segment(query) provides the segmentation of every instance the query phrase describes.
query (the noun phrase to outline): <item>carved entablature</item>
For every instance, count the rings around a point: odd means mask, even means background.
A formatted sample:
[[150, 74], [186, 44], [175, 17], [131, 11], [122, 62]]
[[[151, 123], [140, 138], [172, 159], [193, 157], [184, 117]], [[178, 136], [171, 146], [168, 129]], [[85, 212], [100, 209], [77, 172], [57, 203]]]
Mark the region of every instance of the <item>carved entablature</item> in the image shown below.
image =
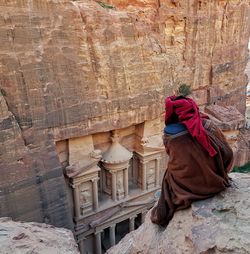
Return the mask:
[[107, 194], [111, 195], [113, 201], [119, 200], [124, 198], [128, 196], [128, 173], [129, 161], [132, 157], [132, 153], [130, 152], [124, 147], [119, 143], [119, 138], [115, 131], [112, 137], [112, 143], [108, 150], [103, 154], [102, 159], [102, 163], [104, 171], [103, 185], [103, 189]]
[[75, 218], [80, 219], [84, 217], [85, 215], [98, 209], [98, 179], [99, 181], [98, 173], [101, 169], [97, 165], [101, 158], [99, 151], [94, 151], [90, 153], [89, 160], [80, 163], [81, 166], [75, 165], [71, 165], [66, 168], [66, 174], [70, 180], [70, 184], [73, 189], [74, 200]]

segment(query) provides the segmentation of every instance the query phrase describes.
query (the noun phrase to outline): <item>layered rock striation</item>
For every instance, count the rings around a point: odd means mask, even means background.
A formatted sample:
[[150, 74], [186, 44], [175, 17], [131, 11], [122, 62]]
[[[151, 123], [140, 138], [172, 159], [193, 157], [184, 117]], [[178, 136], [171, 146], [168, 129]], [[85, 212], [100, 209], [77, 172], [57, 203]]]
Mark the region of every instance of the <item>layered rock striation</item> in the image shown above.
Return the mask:
[[110, 254], [117, 253], [123, 254], [144, 253], [167, 253], [175, 254], [180, 253], [192, 254], [211, 253], [230, 253], [245, 254], [249, 253], [250, 241], [248, 236], [250, 232], [250, 215], [249, 208], [250, 202], [249, 198], [250, 186], [250, 174], [230, 174], [233, 180], [232, 187], [212, 198], [192, 203], [191, 208], [176, 212], [173, 218], [170, 222], [166, 229], [151, 223], [150, 218], [150, 211], [147, 215], [145, 223], [135, 231], [128, 234], [115, 246], [106, 253]]
[[103, 1], [101, 5], [94, 1], [44, 0], [14, 1], [0, 1], [0, 104], [0, 174], [0, 215], [23, 220], [44, 221], [59, 226], [72, 227], [72, 211], [63, 174], [63, 168], [56, 150], [55, 142], [131, 126], [160, 117], [164, 110], [163, 98], [173, 93], [181, 83], [190, 84], [194, 92], [193, 96], [200, 105], [215, 103], [222, 105], [234, 104], [242, 114], [245, 110], [245, 93], [246, 79], [244, 72], [246, 62], [250, 12], [249, 1], [198, 1], [194, 0], [184, 1], [138, 1]]

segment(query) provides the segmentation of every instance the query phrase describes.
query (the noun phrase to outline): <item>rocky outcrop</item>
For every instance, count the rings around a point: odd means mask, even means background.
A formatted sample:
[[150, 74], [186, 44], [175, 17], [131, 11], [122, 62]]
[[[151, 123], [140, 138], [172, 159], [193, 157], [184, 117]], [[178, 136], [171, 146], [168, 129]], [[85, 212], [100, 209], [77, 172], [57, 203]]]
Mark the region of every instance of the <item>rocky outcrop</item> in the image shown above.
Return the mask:
[[230, 253], [245, 254], [249, 253], [250, 245], [249, 235], [250, 231], [250, 213], [249, 209], [250, 203], [250, 174], [237, 174], [235, 173], [231, 175], [233, 181], [233, 185], [213, 198], [195, 202], [192, 204], [191, 208], [176, 212], [170, 224], [165, 228], [152, 224], [150, 220], [150, 211], [147, 215], [145, 223], [140, 226], [137, 230], [130, 233], [106, 253], [110, 254], [120, 253], [118, 254], [149, 253], [155, 254], [158, 253], [174, 254], [181, 253], [191, 254], [212, 253]]
[[250, 131], [249, 129], [245, 129], [240, 132], [239, 137], [237, 141], [237, 144], [235, 148], [236, 152], [235, 156], [235, 160], [234, 165], [237, 166], [243, 166], [249, 162], [250, 160]]
[[245, 123], [245, 116], [240, 113], [234, 106], [228, 106], [224, 107], [217, 105], [210, 105], [205, 108], [206, 115], [207, 113], [211, 120], [222, 130], [234, 152], [234, 166], [242, 166], [249, 162], [250, 158], [250, 130], [244, 129]]
[[245, 110], [245, 92], [246, 80], [244, 73], [249, 32], [249, 0], [237, 1], [201, 1], [193, 0], [185, 1], [151, 0], [105, 1], [101, 4], [91, 0], [72, 1], [68, 0], [38, 0], [20, 1], [10, 0], [0, 2], [0, 82], [1, 96], [0, 141], [0, 215], [22, 220], [43, 221], [59, 226], [72, 227], [72, 216], [63, 175], [63, 169], [56, 151], [55, 142], [72, 138], [127, 127], [160, 117], [164, 110], [164, 97], [173, 93], [181, 83], [186, 83], [192, 87], [194, 97], [200, 105], [215, 103], [222, 105], [233, 104], [243, 114]]
[[75, 241], [73, 235], [71, 231], [63, 228], [58, 228], [45, 224], [35, 223], [13, 222], [10, 218], [0, 218], [0, 254], [14, 253], [23, 254], [33, 253], [54, 254], [58, 253], [63, 254], [78, 254], [79, 252]]
[[242, 166], [250, 161], [250, 130], [245, 128], [245, 116], [240, 113], [234, 106], [230, 106], [222, 107], [218, 105], [210, 105], [205, 108], [206, 115], [208, 114], [211, 120], [222, 130], [234, 152], [234, 166]]

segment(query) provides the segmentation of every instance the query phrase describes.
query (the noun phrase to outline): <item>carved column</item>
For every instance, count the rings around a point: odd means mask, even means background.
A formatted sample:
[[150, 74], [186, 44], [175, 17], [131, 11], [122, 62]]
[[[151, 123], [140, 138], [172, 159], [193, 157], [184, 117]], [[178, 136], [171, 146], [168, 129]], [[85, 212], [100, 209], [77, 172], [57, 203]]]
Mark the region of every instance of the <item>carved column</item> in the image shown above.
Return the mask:
[[115, 245], [116, 244], [115, 233], [115, 229], [116, 225], [115, 224], [109, 227], [110, 242], [111, 247]]
[[84, 243], [85, 237], [84, 239], [80, 240], [78, 244], [79, 250], [81, 254], [84, 253]]
[[98, 179], [94, 179], [92, 180], [93, 188], [93, 207], [95, 211], [98, 209], [98, 183], [97, 185]]
[[132, 176], [133, 182], [137, 183], [138, 173], [138, 163], [136, 158], [134, 157], [132, 161]]
[[156, 187], [160, 185], [160, 160], [158, 157], [156, 160]]
[[95, 246], [96, 254], [102, 254], [101, 241], [101, 230], [100, 232], [96, 232], [95, 235]]
[[124, 169], [123, 172], [124, 175], [123, 180], [124, 184], [125, 198], [128, 196], [128, 169]]
[[113, 201], [116, 201], [117, 191], [116, 175], [116, 173], [115, 173], [111, 171], [112, 177], [112, 197]]
[[80, 209], [79, 198], [79, 194], [78, 185], [74, 185], [72, 186], [74, 189], [74, 202], [75, 208], [74, 206], [75, 210], [75, 214], [76, 218], [79, 218], [80, 216]]
[[104, 177], [103, 174], [103, 170], [101, 170], [100, 173], [100, 179], [98, 188], [101, 193], [103, 190], [103, 181]]
[[142, 190], [145, 191], [146, 189], [146, 164], [144, 163], [142, 163]]
[[147, 213], [147, 211], [143, 211], [141, 214], [141, 223], [144, 223], [145, 222], [145, 218]]
[[131, 217], [130, 219], [129, 217], [129, 232], [133, 231], [135, 228], [135, 217]]

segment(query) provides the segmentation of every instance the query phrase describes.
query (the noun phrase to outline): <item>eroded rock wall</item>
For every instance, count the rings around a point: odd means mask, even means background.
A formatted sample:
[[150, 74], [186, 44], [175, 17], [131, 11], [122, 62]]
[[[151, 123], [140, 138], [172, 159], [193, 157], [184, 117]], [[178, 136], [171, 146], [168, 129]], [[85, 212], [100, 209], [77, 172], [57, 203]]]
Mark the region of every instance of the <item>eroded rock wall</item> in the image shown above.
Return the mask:
[[200, 105], [216, 102], [221, 105], [235, 105], [242, 114], [245, 110], [245, 93], [246, 79], [244, 73], [249, 32], [250, 3], [246, 0], [212, 1], [135, 1], [105, 1], [116, 8], [107, 8], [93, 1], [45, 0], [13, 1], [0, 1], [0, 86], [1, 90], [0, 161], [1, 176], [0, 181], [1, 216], [11, 216], [15, 219], [45, 221], [60, 226], [71, 226], [71, 213], [62, 168], [55, 145], [56, 141], [127, 127], [160, 117], [164, 111], [163, 102], [165, 96], [173, 93], [182, 82], [192, 86], [194, 97]]

